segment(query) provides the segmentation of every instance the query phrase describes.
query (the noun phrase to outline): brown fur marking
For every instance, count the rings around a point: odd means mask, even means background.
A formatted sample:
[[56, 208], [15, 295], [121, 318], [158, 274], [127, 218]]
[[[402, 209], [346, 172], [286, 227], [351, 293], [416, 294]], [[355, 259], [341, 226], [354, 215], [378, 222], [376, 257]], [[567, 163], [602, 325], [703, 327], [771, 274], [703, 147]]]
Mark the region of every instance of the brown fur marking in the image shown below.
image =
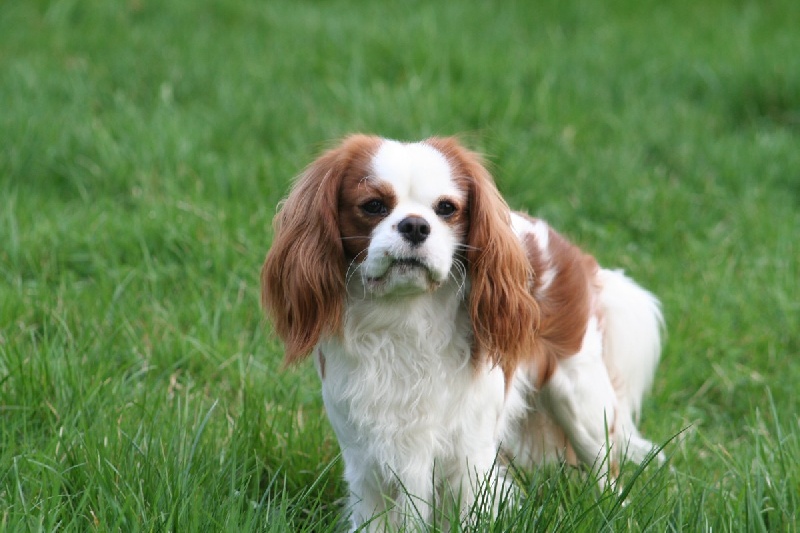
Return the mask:
[[[340, 193], [344, 179], [361, 179], [367, 175], [369, 162], [382, 141], [377, 137], [355, 135], [345, 139], [338, 147], [327, 152], [310, 165], [297, 180], [274, 220], [275, 236], [262, 268], [262, 303], [286, 349], [285, 362], [290, 364], [300, 361], [308, 355], [323, 334], [336, 334], [340, 333], [345, 291], [344, 275], [347, 263], [339, 226]], [[359, 246], [359, 241], [348, 243], [348, 251]]]
[[478, 366], [480, 354], [485, 353], [491, 363], [499, 365], [503, 370], [508, 387], [519, 360], [534, 357], [539, 316], [539, 309], [528, 288], [532, 275], [531, 266], [510, 225], [510, 211], [478, 155], [465, 149], [453, 138], [432, 138], [424, 141], [444, 154], [451, 166], [455, 180], [463, 190], [468, 191], [466, 255], [471, 283], [469, 307], [477, 350], [473, 350], [474, 363]]
[[[537, 388], [548, 382], [557, 366], [559, 360], [576, 354], [581, 348], [590, 315], [594, 310], [594, 295], [596, 274], [598, 266], [594, 258], [586, 254], [548, 226], [548, 249], [549, 261], [544, 259], [535, 235], [531, 233], [525, 235], [523, 243], [535, 273], [534, 293], [540, 308], [540, 343], [537, 364]], [[544, 288], [542, 279], [547, 271], [555, 268], [556, 274], [547, 288]], [[527, 217], [533, 223], [537, 220]]]

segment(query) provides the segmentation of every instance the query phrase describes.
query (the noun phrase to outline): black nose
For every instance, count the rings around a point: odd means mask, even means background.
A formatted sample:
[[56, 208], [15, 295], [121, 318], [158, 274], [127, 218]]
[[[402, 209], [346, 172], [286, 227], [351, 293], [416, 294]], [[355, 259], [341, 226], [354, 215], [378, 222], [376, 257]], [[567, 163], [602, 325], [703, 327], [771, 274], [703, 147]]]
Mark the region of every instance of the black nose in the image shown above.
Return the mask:
[[419, 216], [413, 215], [405, 218], [398, 223], [397, 229], [404, 239], [415, 246], [420, 244], [425, 241], [430, 234], [431, 229], [429, 223], [423, 218]]

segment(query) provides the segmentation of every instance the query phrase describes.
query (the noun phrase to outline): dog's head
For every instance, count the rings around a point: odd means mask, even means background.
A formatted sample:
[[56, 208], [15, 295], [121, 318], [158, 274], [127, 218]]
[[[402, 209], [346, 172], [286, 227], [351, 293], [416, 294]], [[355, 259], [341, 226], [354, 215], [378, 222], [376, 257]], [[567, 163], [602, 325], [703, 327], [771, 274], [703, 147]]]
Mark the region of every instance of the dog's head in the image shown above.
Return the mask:
[[440, 289], [444, 284], [455, 283], [464, 288], [473, 328], [475, 349], [503, 366], [531, 353], [538, 315], [537, 305], [530, 294], [531, 268], [522, 246], [511, 229], [509, 210], [479, 156], [463, 148], [454, 138], [433, 138], [417, 143], [403, 143], [372, 136], [354, 135], [315, 160], [298, 179], [275, 219], [275, 238], [262, 270], [262, 300], [279, 336], [285, 341], [287, 362], [303, 358], [324, 335], [338, 335], [349, 289], [357, 289], [366, 299], [417, 298]]

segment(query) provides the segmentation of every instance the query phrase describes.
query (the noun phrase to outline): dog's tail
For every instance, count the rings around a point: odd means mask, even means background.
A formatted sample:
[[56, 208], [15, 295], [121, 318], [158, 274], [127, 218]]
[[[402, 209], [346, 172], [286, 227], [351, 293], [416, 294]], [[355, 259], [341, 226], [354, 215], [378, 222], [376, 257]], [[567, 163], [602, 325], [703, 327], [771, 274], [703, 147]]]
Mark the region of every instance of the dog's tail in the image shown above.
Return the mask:
[[645, 394], [650, 390], [660, 357], [664, 324], [660, 303], [657, 298], [619, 271], [600, 269], [599, 280], [602, 285], [600, 295], [604, 335], [604, 360], [615, 388], [618, 401], [618, 423], [622, 426], [617, 428], [615, 441], [624, 448], [617, 451], [640, 463], [654, 446], [640, 436], [636, 427]]

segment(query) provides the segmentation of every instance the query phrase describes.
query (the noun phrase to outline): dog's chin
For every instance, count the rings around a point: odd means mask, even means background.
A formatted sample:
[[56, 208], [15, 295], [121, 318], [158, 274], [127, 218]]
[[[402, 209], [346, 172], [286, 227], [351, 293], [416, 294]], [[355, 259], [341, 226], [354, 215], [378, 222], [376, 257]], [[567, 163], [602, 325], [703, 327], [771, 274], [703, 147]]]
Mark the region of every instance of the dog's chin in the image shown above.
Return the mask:
[[367, 277], [365, 289], [374, 297], [396, 296], [411, 296], [434, 291], [442, 284], [442, 276], [437, 275], [431, 268], [421, 261], [416, 259], [399, 259], [393, 261], [383, 273], [376, 277]]

